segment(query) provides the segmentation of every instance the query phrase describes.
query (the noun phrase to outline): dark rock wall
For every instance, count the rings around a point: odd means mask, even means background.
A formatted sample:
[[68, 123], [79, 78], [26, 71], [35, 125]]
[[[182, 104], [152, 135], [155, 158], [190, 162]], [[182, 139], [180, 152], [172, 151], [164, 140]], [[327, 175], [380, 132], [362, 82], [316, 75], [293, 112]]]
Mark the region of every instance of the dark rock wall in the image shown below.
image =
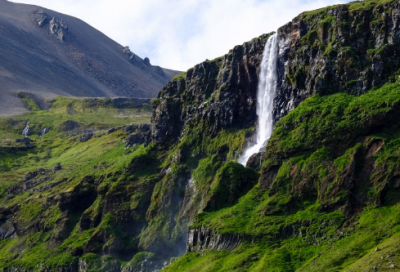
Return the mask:
[[194, 229], [190, 229], [188, 235], [187, 248], [187, 252], [202, 252], [208, 250], [216, 250], [220, 251], [225, 250], [232, 251], [238, 246], [239, 246], [243, 238], [239, 235], [233, 234], [219, 234], [210, 229], [206, 227], [201, 227]]
[[[319, 12], [303, 13], [284, 26], [278, 29], [279, 49], [278, 72], [278, 93], [275, 101], [274, 118], [276, 122], [297, 106], [305, 99], [315, 94], [325, 95], [340, 92], [344, 92], [356, 95], [364, 93], [375, 86], [380, 86], [389, 81], [398, 80], [396, 72], [400, 67], [400, 2], [393, 2], [382, 5], [373, 5], [364, 9], [351, 10], [347, 4], [324, 9]], [[151, 141], [158, 143], [177, 140], [185, 131], [185, 125], [196, 124], [206, 120], [205, 133], [212, 134], [222, 129], [231, 127], [246, 128], [254, 125], [256, 121], [256, 102], [259, 67], [264, 47], [268, 34], [236, 47], [223, 57], [212, 61], [206, 61], [197, 65], [181, 77], [167, 84], [158, 96], [159, 101], [153, 113], [152, 124]]]
[[174, 142], [184, 134], [186, 125], [193, 125], [204, 124], [204, 133], [214, 134], [224, 128], [247, 128], [253, 126], [256, 120], [256, 97], [260, 64], [265, 43], [270, 34], [265, 34], [247, 43], [236, 47], [223, 57], [210, 61], [206, 61], [197, 65], [179, 78], [167, 84], [158, 96], [158, 104], [153, 112], [150, 140], [155, 143]]
[[395, 1], [382, 5], [372, 5], [362, 9], [352, 10], [350, 5], [342, 5], [323, 9], [319, 12], [303, 13], [278, 30], [278, 36], [280, 43], [278, 94], [275, 103], [274, 115], [276, 121], [293, 109], [303, 100], [315, 94], [325, 95], [340, 92], [344, 92], [356, 95], [364, 93], [374, 86], [380, 86], [387, 82], [396, 80], [394, 73], [400, 68], [400, 31], [399, 27], [400, 19], [400, 1]]

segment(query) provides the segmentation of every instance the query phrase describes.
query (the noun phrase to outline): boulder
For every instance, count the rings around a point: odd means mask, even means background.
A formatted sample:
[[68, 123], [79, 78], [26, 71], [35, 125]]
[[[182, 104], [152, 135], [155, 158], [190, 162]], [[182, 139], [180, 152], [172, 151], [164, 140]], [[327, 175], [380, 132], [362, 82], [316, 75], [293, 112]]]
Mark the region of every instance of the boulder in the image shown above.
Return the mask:
[[107, 135], [112, 133], [116, 131], [116, 128], [111, 128], [107, 131]]
[[5, 221], [7, 222], [1, 223], [0, 224], [0, 241], [8, 238], [12, 238], [15, 237], [15, 231], [16, 231], [14, 226], [10, 220]]
[[140, 124], [138, 127], [138, 129], [142, 132], [147, 133], [149, 130], [150, 132], [151, 126], [150, 124]]
[[87, 130], [83, 133], [85, 134], [80, 135], [78, 139], [81, 142], [86, 142], [90, 140], [93, 136], [94, 134], [92, 130]]
[[128, 136], [125, 140], [125, 149], [138, 145], [143, 144], [145, 141], [145, 134], [141, 132], [137, 133], [133, 133]]
[[34, 178], [39, 174], [38, 171], [34, 171], [36, 172], [30, 172], [26, 174], [23, 180], [25, 182], [26, 182]]
[[53, 173], [57, 173], [55, 172], [62, 170], [62, 167], [60, 163], [57, 163], [53, 169]]
[[264, 153], [263, 152], [259, 152], [254, 154], [247, 160], [246, 167], [249, 167], [255, 170], [255, 171], [259, 171], [261, 170], [262, 158]]

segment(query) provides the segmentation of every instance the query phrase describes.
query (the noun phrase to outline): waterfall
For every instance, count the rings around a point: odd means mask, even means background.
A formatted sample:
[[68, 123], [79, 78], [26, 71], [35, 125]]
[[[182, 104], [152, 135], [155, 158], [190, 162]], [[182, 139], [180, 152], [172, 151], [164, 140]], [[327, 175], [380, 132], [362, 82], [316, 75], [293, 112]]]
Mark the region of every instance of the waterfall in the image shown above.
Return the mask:
[[47, 132], [48, 134], [48, 130], [46, 126], [42, 131], [42, 133], [39, 138], [42, 138]]
[[274, 101], [277, 89], [277, 80], [278, 74], [277, 70], [278, 50], [279, 49], [277, 35], [275, 34], [268, 39], [264, 49], [257, 92], [257, 114], [258, 118], [256, 134], [256, 144], [252, 144], [247, 148], [239, 159], [239, 163], [245, 166], [249, 158], [254, 154], [259, 152], [265, 146], [273, 131], [273, 113]]
[[22, 136], [23, 134], [25, 137], [26, 139], [28, 137], [29, 129], [29, 121], [27, 121], [26, 125], [22, 132]]

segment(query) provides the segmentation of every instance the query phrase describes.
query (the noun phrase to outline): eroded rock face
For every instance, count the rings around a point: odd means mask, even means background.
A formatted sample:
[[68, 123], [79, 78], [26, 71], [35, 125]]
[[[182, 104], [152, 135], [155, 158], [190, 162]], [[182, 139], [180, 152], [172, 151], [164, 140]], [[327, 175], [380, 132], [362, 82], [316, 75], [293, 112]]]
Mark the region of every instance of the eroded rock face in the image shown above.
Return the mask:
[[128, 136], [125, 140], [125, 148], [128, 148], [139, 145], [144, 143], [145, 139], [145, 134], [141, 132], [137, 132], [139, 133], [133, 133]]
[[160, 81], [164, 81], [165, 83], [165, 79], [168, 79], [168, 77], [160, 66], [155, 66], [151, 65], [149, 58], [144, 58], [143, 60], [132, 52], [131, 51], [128, 46], [127, 46], [122, 49], [122, 53], [126, 56], [133, 65], [138, 67], [143, 70], [146, 70], [151, 73], [153, 77]]
[[94, 135], [94, 134], [93, 130], [85, 130], [83, 134], [78, 137], [78, 141], [81, 142], [86, 142], [90, 140]]
[[60, 163], [57, 163], [53, 169], [53, 171], [54, 173], [58, 171], [62, 170], [62, 167]]
[[253, 126], [256, 120], [256, 95], [261, 59], [265, 43], [270, 34], [265, 34], [247, 43], [236, 47], [223, 57], [210, 61], [206, 61], [187, 71], [185, 75], [167, 84], [160, 93], [153, 112], [150, 140], [156, 143], [173, 142], [177, 140], [184, 134], [186, 125], [195, 125], [207, 120], [207, 125], [204, 126], [204, 133], [212, 135], [225, 128], [247, 128]]
[[134, 146], [140, 145], [146, 142], [147, 135], [150, 130], [150, 125], [148, 124], [142, 124], [138, 125], [132, 125], [126, 126], [122, 129], [127, 132], [130, 131], [137, 131], [132, 133], [124, 140], [125, 145], [125, 149], [127, 149]]
[[[343, 92], [357, 95], [365, 92], [375, 86], [379, 86], [389, 81], [399, 80], [393, 74], [400, 66], [400, 2], [370, 8], [365, 10], [349, 11], [346, 5], [334, 7], [328, 11], [328, 15], [322, 12], [315, 15], [302, 14], [278, 30], [279, 49], [278, 70], [278, 93], [274, 103], [274, 120], [277, 121], [297, 106], [305, 99], [315, 94], [322, 95]], [[169, 140], [175, 141], [185, 133], [184, 127], [189, 124], [195, 124], [207, 119], [209, 123], [204, 132], [213, 134], [223, 128], [237, 127], [242, 128], [253, 126], [256, 120], [256, 96], [259, 68], [263, 50], [268, 34], [243, 45], [235, 47], [230, 53], [219, 59], [202, 63], [189, 70], [184, 76], [167, 84], [159, 95], [159, 102], [153, 114], [151, 138], [152, 142], [161, 143]]]
[[30, 172], [26, 174], [23, 180], [25, 182], [32, 179], [36, 177], [39, 173], [40, 172], [36, 171], [34, 172]]
[[59, 40], [61, 41], [65, 41], [65, 36], [68, 32], [68, 27], [67, 23], [54, 17], [52, 18], [46, 14], [43, 10], [38, 10], [33, 14], [34, 20], [38, 25], [39, 27], [47, 29], [51, 35], [55, 37]]
[[259, 171], [261, 170], [261, 166], [262, 162], [263, 152], [258, 152], [260, 153], [256, 153], [251, 156], [250, 157], [247, 162], [246, 167], [248, 167], [252, 168], [257, 171]]
[[392, 73], [400, 68], [400, 2], [374, 6], [354, 11], [348, 10], [347, 4], [330, 8], [327, 14], [321, 12], [314, 15], [303, 13], [278, 30], [279, 49], [279, 70], [278, 93], [275, 101], [274, 120], [278, 120], [296, 107], [305, 99], [315, 94], [325, 95], [340, 92], [344, 92], [355, 95], [364, 93], [374, 86], [380, 86], [389, 81], [397, 80]]
[[11, 221], [9, 219], [2, 222], [2, 220], [0, 220], [0, 241], [9, 238], [14, 238], [15, 236], [15, 229]]
[[234, 234], [218, 234], [214, 231], [205, 227], [200, 227], [202, 228], [190, 229], [189, 231], [187, 245], [187, 252], [202, 252], [206, 250], [215, 250], [220, 251], [224, 250], [231, 251], [240, 245], [242, 238], [240, 235]]

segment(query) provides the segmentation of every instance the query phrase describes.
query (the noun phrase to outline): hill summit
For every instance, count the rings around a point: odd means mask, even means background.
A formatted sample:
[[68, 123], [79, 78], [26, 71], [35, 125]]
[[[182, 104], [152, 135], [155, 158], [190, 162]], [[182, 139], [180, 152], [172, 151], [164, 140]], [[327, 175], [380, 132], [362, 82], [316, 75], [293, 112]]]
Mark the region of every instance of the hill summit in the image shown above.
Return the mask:
[[143, 59], [130, 51], [129, 47], [124, 47], [89, 25], [79, 19], [37, 6], [14, 3], [2, 0], [0, 6], [0, 115], [6, 116], [24, 113], [26, 110], [17, 95], [18, 92], [31, 93], [40, 106], [40, 101], [53, 99], [57, 95], [87, 97], [129, 97], [148, 98], [155, 97], [160, 89], [178, 72], [152, 65], [148, 58]]

